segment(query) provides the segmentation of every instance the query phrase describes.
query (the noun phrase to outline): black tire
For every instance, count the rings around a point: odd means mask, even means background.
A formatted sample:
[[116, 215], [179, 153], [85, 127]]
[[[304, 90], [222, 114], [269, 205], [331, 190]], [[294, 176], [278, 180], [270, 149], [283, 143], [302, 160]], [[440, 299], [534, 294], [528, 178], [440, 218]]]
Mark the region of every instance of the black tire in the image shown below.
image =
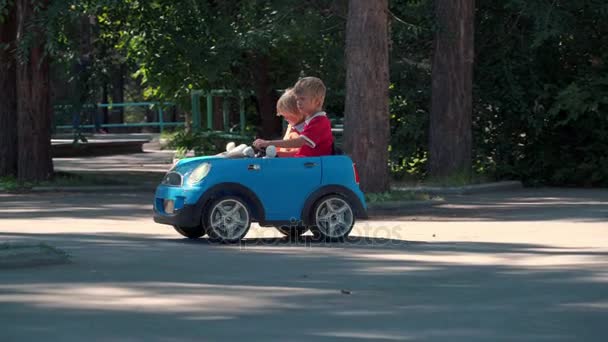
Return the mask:
[[247, 203], [242, 198], [235, 196], [223, 196], [213, 201], [203, 215], [203, 220], [204, 224], [207, 228], [207, 233], [211, 241], [222, 243], [236, 243], [246, 236], [251, 224], [251, 211]]
[[310, 228], [315, 238], [324, 241], [338, 242], [343, 240], [348, 237], [354, 226], [356, 220], [355, 211], [352, 206], [345, 197], [336, 194], [332, 194], [319, 199], [315, 204], [309, 214], [310, 220], [314, 225]]
[[206, 233], [205, 229], [201, 226], [197, 227], [187, 227], [173, 226], [176, 231], [183, 236], [188, 238], [191, 239], [197, 239], [205, 235]]
[[301, 236], [306, 233], [309, 229], [308, 227], [304, 226], [297, 226], [293, 227], [289, 226], [276, 226], [275, 228], [284, 235], [289, 238], [297, 238]]

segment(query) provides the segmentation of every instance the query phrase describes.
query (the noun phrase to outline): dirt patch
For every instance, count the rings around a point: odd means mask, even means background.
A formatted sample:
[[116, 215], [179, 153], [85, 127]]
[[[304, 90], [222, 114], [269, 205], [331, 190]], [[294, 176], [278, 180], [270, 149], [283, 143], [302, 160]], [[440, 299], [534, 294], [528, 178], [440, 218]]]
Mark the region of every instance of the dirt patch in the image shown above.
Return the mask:
[[64, 264], [70, 262], [70, 257], [67, 253], [63, 251], [43, 243], [39, 244], [25, 243], [0, 243], [0, 269], [5, 269], [42, 266], [51, 265]]

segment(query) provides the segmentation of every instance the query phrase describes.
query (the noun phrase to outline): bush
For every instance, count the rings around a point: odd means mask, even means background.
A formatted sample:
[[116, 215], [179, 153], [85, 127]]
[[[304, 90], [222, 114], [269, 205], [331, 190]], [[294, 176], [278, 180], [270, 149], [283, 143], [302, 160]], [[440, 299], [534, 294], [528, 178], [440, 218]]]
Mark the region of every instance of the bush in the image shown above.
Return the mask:
[[253, 140], [253, 136], [245, 135], [237, 135], [219, 131], [201, 130], [193, 130], [188, 132], [184, 130], [181, 130], [169, 137], [170, 141], [168, 146], [177, 150], [177, 157], [180, 158], [186, 155], [188, 151], [194, 151], [195, 156], [213, 155], [225, 151], [226, 143], [233, 142], [238, 145], [243, 143], [250, 144]]
[[429, 118], [428, 112], [418, 106], [409, 99], [400, 95], [396, 95], [391, 98], [391, 137], [389, 149], [389, 164], [392, 176], [397, 180], [411, 179], [416, 180], [422, 180], [426, 175], [428, 130]]
[[[481, 0], [476, 3], [476, 34], [474, 83], [473, 134], [474, 177], [488, 180], [519, 179], [530, 185], [608, 186], [608, 96], [608, 35], [600, 34], [608, 29], [608, 3], [592, 0], [553, 2], [510, 0], [501, 1]], [[411, 181], [426, 178], [426, 170], [430, 92], [430, 73], [419, 67], [431, 56], [432, 34], [435, 30], [430, 1], [397, 0], [391, 3], [392, 13], [409, 19], [407, 23], [394, 23], [392, 27], [393, 51], [391, 69], [391, 140], [389, 165], [395, 178]]]
[[[521, 179], [529, 185], [608, 186], [608, 161], [605, 153], [608, 148], [608, 118], [605, 114], [608, 109], [608, 79], [605, 75], [608, 56], [608, 40], [605, 35], [595, 35], [588, 32], [603, 32], [607, 27], [604, 14], [608, 12], [608, 5], [602, 3], [578, 2], [564, 2], [559, 8], [547, 3], [530, 6], [528, 2], [510, 0], [504, 2], [484, 1], [478, 2], [478, 23], [477, 27], [480, 37], [490, 32], [496, 33], [492, 39], [478, 40], [476, 62], [474, 127], [476, 166], [495, 175], [498, 179], [511, 178]], [[513, 15], [497, 15], [501, 10]]]

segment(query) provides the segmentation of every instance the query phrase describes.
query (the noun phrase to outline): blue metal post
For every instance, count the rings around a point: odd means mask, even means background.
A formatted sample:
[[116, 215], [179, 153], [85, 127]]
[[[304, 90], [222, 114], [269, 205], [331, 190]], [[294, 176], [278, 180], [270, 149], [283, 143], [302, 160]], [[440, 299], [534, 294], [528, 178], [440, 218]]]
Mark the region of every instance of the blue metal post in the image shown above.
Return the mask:
[[161, 105], [159, 103], [158, 107], [159, 123], [160, 129], [160, 133], [163, 133], [164, 127], [163, 110]]

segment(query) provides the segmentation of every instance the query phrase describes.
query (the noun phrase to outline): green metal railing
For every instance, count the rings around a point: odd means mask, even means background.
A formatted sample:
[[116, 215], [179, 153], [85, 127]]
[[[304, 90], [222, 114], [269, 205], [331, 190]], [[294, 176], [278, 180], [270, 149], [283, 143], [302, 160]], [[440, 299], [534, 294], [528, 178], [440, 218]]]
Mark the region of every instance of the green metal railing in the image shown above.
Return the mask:
[[245, 105], [244, 100], [247, 93], [242, 91], [236, 91], [221, 89], [216, 89], [212, 90], [193, 90], [191, 94], [193, 122], [193, 126], [196, 128], [201, 128], [201, 116], [202, 118], [200, 106], [201, 97], [206, 97], [206, 123], [207, 129], [212, 130], [213, 128], [213, 99], [215, 96], [219, 96], [223, 98], [222, 109], [222, 115], [224, 131], [229, 127], [229, 115], [230, 103], [228, 99], [232, 98], [237, 100], [239, 105], [239, 119], [240, 133], [244, 135], [246, 123], [245, 114]]
[[[183, 126], [185, 122], [167, 122], [164, 117], [164, 106], [173, 106], [173, 103], [147, 102], [132, 102], [128, 103], [112, 103], [108, 104], [102, 103], [94, 105], [90, 104], [85, 105], [82, 107], [91, 110], [96, 110], [99, 108], [106, 108], [111, 109], [115, 108], [138, 107], [155, 107], [158, 115], [158, 121], [152, 122], [125, 123], [103, 124], [95, 125], [94, 123], [82, 124], [77, 124], [77, 129], [92, 129], [96, 127], [105, 128], [130, 127], [159, 127], [161, 132], [163, 132], [165, 127]], [[68, 111], [70, 115], [71, 119], [73, 114], [71, 111], [72, 106], [68, 105], [58, 105], [60, 106], [55, 106], [56, 112]], [[68, 125], [56, 125], [55, 130], [70, 129], [74, 129], [74, 124]], [[92, 115], [99, 115], [99, 113], [92, 113]]]
[[[166, 127], [184, 126], [186, 124], [182, 121], [176, 122], [167, 121], [165, 117], [165, 111], [166, 107], [175, 105], [169, 102], [128, 102], [126, 103], [102, 103], [94, 105], [90, 104], [83, 105], [82, 108], [87, 110], [89, 115], [81, 116], [82, 109], [78, 111], [78, 123], [76, 129], [113, 128], [136, 127], [158, 127], [162, 133]], [[203, 127], [203, 117], [201, 111], [201, 98], [204, 97], [206, 102], [206, 114], [204, 124], [208, 130], [213, 130], [214, 112], [214, 108], [213, 103], [214, 97], [222, 97], [222, 123], [223, 131], [228, 131], [230, 128], [230, 101], [234, 100], [238, 101], [239, 122], [239, 134], [244, 135], [246, 128], [245, 99], [251, 92], [227, 90], [225, 89], [213, 89], [211, 90], [193, 90], [191, 93], [192, 115], [192, 126], [199, 129]], [[154, 108], [157, 113], [158, 120], [153, 122], [109, 123], [105, 123], [95, 124], [100, 117], [100, 113], [96, 111], [101, 108], [107, 108], [111, 110], [117, 108], [128, 108], [131, 107], [143, 107]], [[74, 111], [73, 106], [69, 105], [58, 105], [54, 107], [56, 112], [54, 130], [70, 130], [75, 128], [73, 119]], [[63, 124], [57, 124], [59, 117], [64, 117]], [[69, 118], [70, 124], [65, 124], [65, 118]]]

